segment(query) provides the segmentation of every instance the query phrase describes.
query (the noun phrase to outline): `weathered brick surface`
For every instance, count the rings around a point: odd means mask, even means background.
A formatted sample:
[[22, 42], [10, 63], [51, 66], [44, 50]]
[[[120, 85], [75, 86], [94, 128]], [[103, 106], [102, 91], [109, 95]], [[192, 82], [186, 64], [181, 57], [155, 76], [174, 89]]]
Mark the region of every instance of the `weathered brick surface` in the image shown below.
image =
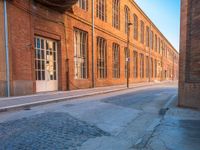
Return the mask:
[[62, 23], [64, 19], [63, 20], [63, 15], [58, 12], [54, 11], [43, 6], [37, 3], [33, 4], [28, 1], [19, 0], [17, 1], [9, 1], [8, 4], [9, 31], [9, 46], [11, 54], [11, 77], [12, 83], [11, 87], [12, 91], [12, 95], [23, 95], [30, 94], [35, 92], [35, 84], [34, 57], [35, 53], [34, 46], [34, 35], [38, 35], [47, 38], [58, 40], [59, 46], [60, 48], [58, 52], [59, 68], [59, 90], [66, 90], [65, 65], [66, 56], [65, 39], [65, 32], [64, 27]]
[[199, 29], [200, 19], [200, 1], [196, 0], [191, 1], [187, 0], [182, 0], [181, 17], [181, 31], [180, 52], [180, 68], [179, 89], [179, 104], [180, 106], [189, 107], [200, 108], [200, 101], [199, 99], [200, 95], [199, 90], [200, 92], [200, 69], [199, 71], [200, 65], [200, 47], [199, 42], [200, 34]]
[[[58, 90], [74, 89], [81, 88], [87, 88], [92, 86], [92, 10], [92, 4], [89, 0], [88, 12], [79, 8], [77, 3], [71, 10], [63, 14], [56, 11], [43, 5], [41, 5], [36, 2], [19, 0], [8, 1], [9, 32], [9, 45], [11, 56], [11, 87], [12, 95], [24, 95], [36, 92], [36, 88], [34, 64], [34, 48], [33, 43], [34, 35], [57, 40], [59, 45], [58, 52], [58, 58], [59, 86]], [[134, 2], [128, 0], [120, 2], [120, 31], [112, 27], [112, 3], [107, 0], [107, 21], [104, 22], [95, 17], [95, 38], [94, 42], [95, 58], [95, 86], [102, 86], [120, 84], [125, 84], [126, 80], [124, 76], [125, 72], [124, 67], [124, 49], [127, 45], [127, 36], [124, 32], [124, 6], [127, 5], [130, 9], [131, 14], [130, 17], [132, 23], [133, 21], [133, 13], [137, 14], [139, 21], [142, 19], [146, 25], [150, 26], [154, 33], [163, 40], [169, 49], [173, 52], [176, 57], [176, 61], [172, 58], [165, 56], [161, 53], [160, 54], [154, 50], [151, 50], [151, 56], [154, 60], [157, 59], [160, 65], [158, 65], [159, 70], [157, 78], [150, 78], [153, 80], [177, 79], [178, 61], [178, 54], [172, 46], [167, 40]], [[74, 48], [73, 29], [78, 28], [88, 32], [88, 69], [89, 74], [88, 79], [80, 80], [74, 79]], [[96, 50], [96, 36], [101, 36], [107, 40], [107, 67], [108, 77], [102, 81], [97, 78], [96, 57], [97, 59]], [[137, 41], [133, 39], [133, 27], [131, 27], [130, 38], [130, 56], [131, 60], [130, 65], [130, 83], [149, 81], [146, 77], [142, 79], [139, 76], [140, 67], [138, 58], [138, 79], [133, 79], [133, 50], [135, 50], [139, 53], [143, 53], [145, 56], [149, 55], [149, 48]], [[120, 79], [112, 79], [112, 46], [113, 42], [120, 44]], [[140, 36], [140, 24], [139, 26], [139, 38]], [[69, 66], [69, 72], [66, 71]], [[67, 77], [67, 73], [69, 73], [69, 78]], [[144, 73], [146, 76], [146, 68]], [[165, 70], [167, 71], [165, 76]]]

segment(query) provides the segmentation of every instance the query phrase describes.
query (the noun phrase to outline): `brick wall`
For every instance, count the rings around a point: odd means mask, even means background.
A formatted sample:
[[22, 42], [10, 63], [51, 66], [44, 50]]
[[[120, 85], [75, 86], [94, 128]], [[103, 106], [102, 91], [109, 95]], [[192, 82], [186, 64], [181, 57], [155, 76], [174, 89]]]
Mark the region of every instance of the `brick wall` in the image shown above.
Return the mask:
[[199, 16], [200, 18], [200, 1], [196, 0], [191, 1], [187, 0], [182, 0], [181, 9], [181, 31], [180, 52], [180, 68], [179, 89], [179, 104], [180, 106], [187, 107], [200, 108], [200, 99], [199, 101], [200, 94], [199, 92], [200, 90], [200, 45], [199, 41], [200, 37], [199, 27], [200, 21]]
[[[140, 65], [138, 65], [138, 78], [133, 78], [133, 50], [137, 50], [138, 54], [142, 53], [144, 56], [148, 56], [151, 50], [151, 56], [155, 60], [156, 58], [158, 62], [163, 62], [163, 66], [160, 66], [160, 72], [158, 72], [159, 76], [156, 78], [154, 77], [150, 80], [170, 80], [174, 77], [175, 81], [178, 77], [177, 73], [178, 67], [178, 54], [176, 51], [155, 26], [136, 4], [134, 2], [128, 0], [120, 1], [120, 30], [116, 29], [112, 26], [112, 3], [107, 1], [107, 21], [102, 21], [96, 17], [96, 3], [95, 6], [95, 35], [94, 40], [95, 38], [94, 44], [95, 56], [95, 82], [96, 86], [100, 86], [120, 84], [125, 84], [126, 82], [124, 66], [125, 66], [124, 53], [124, 48], [127, 47], [127, 36], [124, 32], [124, 27], [125, 22], [124, 13], [124, 6], [127, 5], [130, 10], [130, 20], [133, 24], [133, 16], [134, 12], [138, 17], [139, 29], [138, 41], [133, 38], [133, 26], [131, 26], [130, 37], [130, 56], [131, 60], [130, 65], [130, 83], [141, 82], [145, 82], [149, 80], [148, 78], [140, 78], [139, 75]], [[68, 28], [67, 26], [68, 36], [68, 43], [70, 67], [70, 86], [73, 90], [78, 87], [80, 88], [91, 87], [91, 80], [92, 74], [91, 70], [92, 62], [92, 42], [91, 44], [92, 38], [92, 22], [91, 18], [92, 14], [92, 8], [91, 10], [92, 3], [90, 0], [89, 3], [88, 10], [86, 11], [79, 8], [78, 4], [73, 7], [73, 13], [66, 13], [67, 22]], [[89, 56], [89, 78], [85, 80], [74, 80], [74, 60], [72, 59], [74, 55], [73, 50], [73, 39], [70, 37], [73, 37], [73, 28], [78, 28], [87, 32], [89, 36], [89, 50], [88, 48]], [[156, 33], [158, 37], [162, 39], [166, 43], [167, 47], [171, 49], [177, 59], [173, 65], [173, 59], [166, 58], [166, 56], [163, 56], [162, 51], [160, 54], [153, 49], [153, 50], [143, 44], [140, 43], [140, 20], [143, 20], [146, 28], [146, 26], [151, 26], [151, 30], [153, 30], [154, 34]], [[107, 78], [102, 80], [97, 78], [97, 62], [96, 60], [97, 56], [96, 52], [97, 50], [96, 43], [96, 39], [99, 35], [107, 40], [107, 54], [108, 74]], [[120, 79], [112, 79], [112, 44], [117, 42], [120, 46]], [[172, 69], [174, 74], [173, 76], [168, 74], [167, 78], [164, 78], [164, 70], [168, 70], [166, 71], [169, 72], [168, 68]], [[144, 73], [146, 76], [146, 68]], [[146, 39], [146, 36], [143, 37]], [[146, 63], [144, 66], [146, 67]]]
[[34, 59], [35, 54], [34, 45], [34, 36], [36, 35], [52, 39], [57, 40], [59, 44], [58, 59], [59, 65], [59, 90], [66, 90], [66, 84], [65, 71], [66, 73], [65, 64], [66, 57], [65, 38], [65, 32], [63, 22], [64, 22], [63, 15], [53, 10], [41, 5], [37, 3], [30, 3], [30, 1], [19, 0], [17, 1], [8, 1], [8, 7], [9, 29], [9, 46], [11, 58], [10, 60], [11, 64], [11, 91], [12, 95], [25, 95], [35, 93], [36, 88], [35, 84], [36, 84], [35, 80]]
[[[24, 95], [34, 93], [36, 92], [36, 87], [34, 57], [34, 37], [35, 35], [55, 40], [58, 42], [58, 86], [59, 86], [58, 90], [76, 89], [83, 88], [88, 88], [92, 86], [92, 17], [91, 1], [90, 0], [87, 12], [79, 8], [78, 4], [74, 5], [72, 9], [63, 14], [59, 12], [33, 1], [13, 0], [8, 2], [9, 34], [9, 42], [11, 70], [11, 89], [12, 95]], [[145, 24], [145, 29], [147, 24], [155, 34], [162, 39], [167, 46], [178, 58], [178, 53], [150, 20], [137, 5], [132, 1], [127, 0], [123, 1], [120, 1], [120, 31], [112, 27], [112, 3], [107, 2], [107, 21], [104, 22], [96, 18], [96, 8], [95, 11], [95, 28], [94, 49], [95, 51], [94, 56], [95, 60], [94, 64], [95, 78], [95, 86], [102, 86], [122, 84], [126, 84], [125, 72], [124, 68], [125, 64], [124, 55], [124, 48], [127, 47], [127, 36], [124, 32], [124, 6], [127, 5], [130, 10], [130, 19], [133, 23], [133, 13], [137, 14], [139, 20], [137, 21], [143, 20]], [[149, 80], [146, 76], [146, 63], [144, 63], [144, 73], [145, 77], [141, 79], [139, 75], [140, 66], [138, 57], [138, 78], [133, 78], [133, 50], [137, 50], [138, 54], [143, 53], [145, 58], [149, 55], [149, 51], [151, 51], [151, 57], [155, 60], [156, 58], [160, 65], [158, 65], [159, 70], [157, 78], [154, 77], [150, 80], [172, 80], [173, 78], [169, 73], [170, 69], [176, 71], [178, 67], [173, 58], [167, 58], [167, 57], [162, 50], [160, 54], [153, 49], [153, 50], [136, 40], [133, 39], [133, 27], [131, 27], [130, 38], [130, 83], [145, 82]], [[74, 27], [86, 31], [88, 34], [88, 71], [89, 75], [87, 79], [74, 79], [74, 37], [73, 33]], [[97, 78], [97, 68], [96, 39], [99, 35], [107, 40], [107, 78], [101, 80]], [[112, 44], [117, 42], [120, 46], [120, 79], [112, 79]], [[168, 74], [165, 79], [164, 75], [165, 70]], [[139, 38], [140, 36], [140, 23], [139, 25]], [[174, 79], [178, 76], [174, 74]]]

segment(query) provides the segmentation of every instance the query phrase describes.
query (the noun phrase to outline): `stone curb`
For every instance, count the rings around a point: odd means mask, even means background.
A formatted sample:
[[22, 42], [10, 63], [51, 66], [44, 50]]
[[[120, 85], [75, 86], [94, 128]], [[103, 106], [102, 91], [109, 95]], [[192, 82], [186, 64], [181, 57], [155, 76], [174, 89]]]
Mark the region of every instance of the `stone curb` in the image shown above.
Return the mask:
[[[74, 99], [83, 98], [88, 96], [92, 96], [101, 94], [105, 94], [119, 91], [127, 90], [127, 88], [123, 88], [125, 87], [113, 90], [108, 90], [104, 91], [96, 92], [85, 94], [78, 95], [74, 96], [64, 97], [54, 99], [44, 100], [39, 101], [35, 102], [27, 103], [16, 105], [4, 107], [0, 107], [0, 112], [14, 111], [16, 110], [29, 109], [31, 107], [47, 104], [52, 103], [56, 103], [69, 100]], [[150, 84], [148, 85], [144, 85], [132, 87], [128, 88], [131, 89], [138, 88], [147, 86], [158, 85], [156, 84]]]
[[[102, 94], [104, 94], [120, 91], [127, 90], [127, 88], [125, 87], [121, 88], [112, 90], [100, 91], [87, 94], [83, 94], [74, 96], [64, 97], [53, 99], [37, 101], [38, 102], [33, 102], [27, 103], [16, 105], [4, 107], [0, 107], [0, 112], [3, 112], [12, 111], [26, 109], [30, 109], [30, 107], [32, 107], [42, 105], [53, 103], [56, 103], [69, 100], [74, 99], [82, 98], [86, 97], [91, 96]], [[138, 86], [131, 87], [128, 89], [131, 89], [149, 86], [158, 85], [162, 83], [153, 83], [151, 84], [142, 85]]]
[[159, 114], [163, 116], [167, 113], [166, 112], [170, 109], [169, 107], [173, 101], [177, 99], [177, 94], [176, 94], [172, 96], [171, 97], [159, 111]]

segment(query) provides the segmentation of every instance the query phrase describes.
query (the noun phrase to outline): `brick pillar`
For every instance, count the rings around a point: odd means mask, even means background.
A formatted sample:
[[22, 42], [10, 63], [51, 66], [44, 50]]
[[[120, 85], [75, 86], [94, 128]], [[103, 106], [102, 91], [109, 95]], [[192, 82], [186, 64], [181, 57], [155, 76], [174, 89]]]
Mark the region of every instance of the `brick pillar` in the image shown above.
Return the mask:
[[181, 36], [180, 45], [180, 67], [179, 88], [179, 106], [196, 108], [200, 108], [200, 31], [199, 25], [200, 23], [200, 1], [198, 0], [182, 0], [181, 9], [181, 33], [180, 38]]

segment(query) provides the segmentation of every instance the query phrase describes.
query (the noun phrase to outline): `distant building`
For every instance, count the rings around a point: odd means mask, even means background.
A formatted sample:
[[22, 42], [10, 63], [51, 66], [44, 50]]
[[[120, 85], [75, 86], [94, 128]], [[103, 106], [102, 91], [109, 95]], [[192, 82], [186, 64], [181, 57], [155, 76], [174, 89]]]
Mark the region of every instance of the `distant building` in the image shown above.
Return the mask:
[[[11, 95], [25, 95], [40, 92], [61, 90], [61, 91], [102, 86], [125, 84], [127, 75], [127, 43], [128, 25], [130, 21], [133, 25], [130, 28], [130, 83], [170, 80], [177, 80], [178, 76], [178, 66], [179, 54], [153, 23], [138, 6], [134, 1], [126, 0], [94, 0], [94, 9], [92, 9], [92, 0], [58, 1], [55, 6], [52, 0], [7, 0], [8, 31], [9, 35], [10, 75], [10, 85]], [[0, 76], [0, 89], [6, 89], [6, 85], [3, 76]], [[0, 67], [5, 66], [5, 63], [1, 62]]]
[[181, 28], [180, 55], [180, 69], [179, 88], [179, 105], [185, 107], [200, 108], [200, 1], [198, 0], [182, 0], [181, 17]]

